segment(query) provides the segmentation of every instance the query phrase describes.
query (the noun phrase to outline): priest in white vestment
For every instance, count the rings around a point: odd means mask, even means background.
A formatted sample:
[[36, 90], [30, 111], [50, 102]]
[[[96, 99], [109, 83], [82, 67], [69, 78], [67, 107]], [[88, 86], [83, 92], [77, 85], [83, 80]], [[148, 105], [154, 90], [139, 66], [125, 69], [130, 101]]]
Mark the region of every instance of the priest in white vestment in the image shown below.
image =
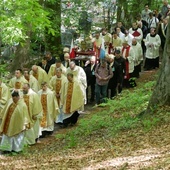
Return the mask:
[[24, 138], [25, 132], [27, 129], [29, 125], [30, 121], [27, 107], [23, 99], [20, 99], [19, 92], [17, 91], [13, 91], [12, 94], [12, 99], [10, 99], [8, 103], [3, 110], [2, 113], [3, 116], [2, 121], [0, 128], [0, 133], [2, 133], [2, 138], [0, 146], [0, 150], [6, 152], [10, 152], [14, 151], [15, 152], [19, 152], [23, 150], [24, 144]]
[[79, 115], [78, 111], [84, 106], [84, 96], [83, 92], [81, 88], [81, 85], [77, 79], [74, 79], [74, 75], [72, 73], [68, 73], [67, 76], [68, 81], [62, 86], [61, 91], [61, 102], [63, 113], [63, 123], [64, 127], [66, 127], [70, 124], [72, 125], [76, 124], [78, 119]]
[[30, 119], [30, 124], [28, 130], [29, 131], [26, 131], [25, 139], [25, 143], [29, 145], [34, 145], [39, 137], [40, 126], [40, 122], [42, 117], [42, 107], [38, 94], [31, 89], [29, 84], [27, 83], [23, 85], [23, 98], [28, 108], [29, 115]]
[[54, 122], [58, 113], [58, 109], [59, 109], [56, 97], [54, 92], [48, 88], [47, 83], [48, 82], [43, 82], [41, 85], [42, 89], [38, 92], [38, 94], [41, 100], [41, 102], [43, 109], [43, 115], [42, 119], [40, 123], [40, 137], [45, 137], [52, 134], [54, 130]]

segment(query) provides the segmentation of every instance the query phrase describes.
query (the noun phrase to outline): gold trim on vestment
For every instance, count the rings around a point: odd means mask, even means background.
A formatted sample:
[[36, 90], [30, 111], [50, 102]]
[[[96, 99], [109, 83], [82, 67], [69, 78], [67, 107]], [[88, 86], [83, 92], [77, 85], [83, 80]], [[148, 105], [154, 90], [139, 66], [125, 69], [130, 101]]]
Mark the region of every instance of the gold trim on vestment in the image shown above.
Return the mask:
[[0, 100], [2, 97], [2, 87], [0, 87]]
[[42, 94], [41, 97], [41, 101], [43, 109], [43, 117], [41, 121], [41, 127], [44, 127], [42, 128], [47, 127], [47, 95], [46, 94]]
[[[30, 118], [31, 119], [30, 111], [29, 102], [29, 96], [27, 95], [23, 95], [23, 98], [26, 105], [27, 105], [28, 111]], [[30, 127], [30, 122], [27, 126], [28, 130]]]
[[25, 78], [29, 83], [30, 78], [28, 77], [26, 78]]
[[38, 80], [38, 73], [33, 72], [33, 76]]
[[14, 103], [12, 103], [9, 107], [7, 113], [7, 114], [4, 125], [3, 130], [3, 134], [7, 135], [5, 134], [7, 134], [10, 122], [10, 120], [15, 109], [17, 105]]
[[72, 96], [73, 92], [73, 87], [74, 83], [73, 82], [69, 82], [68, 85], [67, 93], [66, 100], [66, 113], [70, 113], [71, 105]]
[[56, 74], [56, 71], [57, 67], [54, 68], [53, 76], [57, 75]]
[[15, 89], [21, 89], [21, 82], [16, 82], [15, 85]]
[[24, 101], [26, 103], [28, 110], [30, 116], [30, 114], [29, 101], [29, 96], [27, 95], [23, 95]]
[[[56, 89], [55, 90], [56, 94], [59, 94], [61, 87], [61, 81], [62, 80], [58, 79], [56, 81]], [[57, 100], [59, 106], [60, 101], [60, 97], [57, 97]]]

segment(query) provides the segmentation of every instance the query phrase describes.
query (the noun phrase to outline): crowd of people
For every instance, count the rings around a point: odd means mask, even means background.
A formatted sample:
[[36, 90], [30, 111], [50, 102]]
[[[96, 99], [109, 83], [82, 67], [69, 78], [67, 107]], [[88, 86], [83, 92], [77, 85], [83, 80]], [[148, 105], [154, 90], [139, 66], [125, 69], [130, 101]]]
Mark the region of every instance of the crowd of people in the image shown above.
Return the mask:
[[33, 65], [29, 72], [26, 68], [23, 72], [21, 69], [16, 69], [14, 77], [10, 79], [9, 83], [5, 83], [0, 79], [0, 131], [2, 135], [2, 138], [0, 146], [0, 150], [8, 153], [13, 151], [18, 152], [22, 150], [25, 145], [32, 145], [38, 142], [39, 138], [42, 138], [52, 134], [54, 130], [55, 123], [65, 127], [76, 124], [80, 111], [83, 111], [84, 107], [85, 99], [85, 94], [86, 78], [83, 71], [81, 67], [76, 66], [74, 62], [70, 62], [70, 70], [64, 71], [64, 66], [61, 67], [61, 62], [60, 64], [58, 60], [54, 60], [55, 64], [51, 63], [50, 70], [54, 64], [55, 66], [54, 70], [49, 74], [45, 73], [47, 72], [38, 65]]
[[[132, 22], [132, 27], [128, 29], [123, 26], [122, 22], [118, 22], [111, 34], [106, 29], [102, 29], [101, 32], [96, 32], [95, 36], [91, 40], [94, 55], [89, 58], [89, 60], [83, 61], [83, 66], [78, 63], [76, 57], [78, 56], [70, 57], [70, 48], [64, 47], [62, 56], [55, 58], [48, 50], [45, 54], [40, 63], [35, 64], [31, 68], [19, 69], [15, 70], [15, 75], [10, 79], [8, 83], [4, 83], [0, 78], [0, 131], [2, 138], [0, 146], [0, 150], [4, 152], [19, 152], [23, 150], [24, 145], [32, 145], [39, 141], [39, 139], [47, 136], [53, 133], [55, 124], [65, 127], [76, 124], [80, 113], [84, 110], [84, 105], [90, 103], [94, 104], [97, 106], [101, 103], [106, 102], [107, 98], [112, 99], [121, 93], [124, 87], [128, 88], [136, 86], [135, 78], [140, 78], [141, 69], [148, 70], [159, 68], [159, 51], [160, 47], [164, 50], [169, 11], [169, 6], [165, 0], [162, 12], [158, 15], [149, 9], [147, 3], [140, 16], [137, 16], [136, 21]], [[104, 56], [101, 55], [101, 49], [104, 42], [105, 50]]]

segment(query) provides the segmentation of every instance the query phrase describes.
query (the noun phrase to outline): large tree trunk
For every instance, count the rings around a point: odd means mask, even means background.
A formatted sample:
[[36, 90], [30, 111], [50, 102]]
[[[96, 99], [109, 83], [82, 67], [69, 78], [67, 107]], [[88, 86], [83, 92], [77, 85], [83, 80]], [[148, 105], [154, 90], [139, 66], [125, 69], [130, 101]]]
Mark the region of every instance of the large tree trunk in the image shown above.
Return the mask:
[[30, 54], [30, 39], [28, 38], [22, 45], [20, 44], [17, 46], [16, 51], [13, 58], [12, 63], [10, 65], [10, 72], [13, 72], [17, 69], [22, 69], [24, 68], [27, 63], [28, 65]]
[[170, 19], [169, 21], [167, 33], [166, 42], [164, 50], [162, 62], [160, 70], [159, 75], [156, 86], [152, 95], [149, 102], [147, 109], [145, 113], [149, 113], [154, 112], [158, 105], [170, 105]]

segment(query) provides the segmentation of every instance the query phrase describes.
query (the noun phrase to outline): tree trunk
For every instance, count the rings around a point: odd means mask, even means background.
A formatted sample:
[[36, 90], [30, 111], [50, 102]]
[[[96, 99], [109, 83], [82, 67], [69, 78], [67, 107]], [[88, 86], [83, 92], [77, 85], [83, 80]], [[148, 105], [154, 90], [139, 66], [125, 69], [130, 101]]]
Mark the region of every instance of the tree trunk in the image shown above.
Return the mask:
[[123, 0], [122, 2], [122, 0], [118, 0], [117, 3], [117, 7], [118, 5], [117, 10], [117, 20], [118, 22], [121, 21], [122, 7]]
[[57, 31], [59, 33], [56, 35], [57, 34], [53, 35], [51, 34], [53, 33], [48, 33], [47, 31], [45, 38], [46, 36], [45, 40], [46, 46], [46, 50], [49, 50], [54, 56], [58, 55], [58, 53], [61, 49], [61, 1], [59, 0], [57, 0], [55, 3], [46, 1], [45, 3], [45, 7], [50, 11], [52, 11], [52, 13], [50, 17], [50, 21], [54, 24], [52, 24], [53, 29]]
[[152, 95], [149, 102], [147, 109], [145, 113], [149, 113], [154, 112], [157, 107], [157, 106], [162, 105], [170, 105], [170, 47], [170, 21], [169, 19], [168, 29], [167, 31], [166, 42], [164, 50], [162, 62], [160, 70], [159, 75], [156, 86]]
[[28, 65], [29, 60], [30, 50], [30, 40], [29, 37], [23, 45], [19, 44], [16, 49], [16, 51], [13, 58], [12, 63], [10, 65], [10, 71], [13, 72], [17, 69], [22, 69], [24, 68], [27, 63]]
[[110, 12], [110, 8], [109, 6], [107, 13], [107, 25], [108, 27], [107, 28], [110, 33], [111, 25]]

